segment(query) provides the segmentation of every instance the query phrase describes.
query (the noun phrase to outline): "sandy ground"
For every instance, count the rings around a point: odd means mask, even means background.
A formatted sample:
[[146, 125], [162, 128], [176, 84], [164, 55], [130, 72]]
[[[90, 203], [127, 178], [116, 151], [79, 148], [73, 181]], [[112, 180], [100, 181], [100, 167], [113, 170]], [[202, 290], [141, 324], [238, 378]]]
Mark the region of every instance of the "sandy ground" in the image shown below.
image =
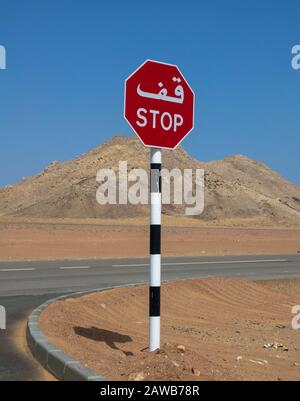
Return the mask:
[[[300, 280], [267, 282], [259, 284], [247, 281], [214, 278], [202, 280], [189, 280], [162, 285], [162, 349], [155, 353], [147, 353], [147, 316], [148, 290], [146, 286], [117, 289], [89, 295], [79, 298], [56, 302], [44, 311], [40, 321], [42, 329], [53, 343], [92, 369], [110, 379], [129, 380], [300, 380], [300, 332], [291, 328], [292, 315], [291, 310], [292, 305], [300, 304]], [[264, 344], [277, 344], [283, 344], [277, 347], [264, 348]]]
[[[93, 258], [143, 257], [148, 255], [149, 229], [147, 220], [130, 219], [122, 221], [118, 220], [92, 222], [84, 220], [76, 224], [69, 221], [59, 222], [42, 221], [33, 223], [19, 222], [0, 222], [0, 260], [76, 259]], [[268, 228], [206, 227], [191, 219], [174, 219], [164, 218], [162, 229], [162, 251], [165, 256], [183, 256], [214, 255], [295, 253], [300, 251], [300, 229], [277, 228]]]

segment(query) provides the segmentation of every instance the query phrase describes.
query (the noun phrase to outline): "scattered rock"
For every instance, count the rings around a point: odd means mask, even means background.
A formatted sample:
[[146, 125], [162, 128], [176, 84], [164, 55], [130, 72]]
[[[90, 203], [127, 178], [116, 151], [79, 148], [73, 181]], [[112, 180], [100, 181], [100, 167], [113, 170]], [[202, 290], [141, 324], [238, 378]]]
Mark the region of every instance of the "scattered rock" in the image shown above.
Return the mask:
[[239, 356], [235, 359], [238, 361], [242, 360], [244, 358], [241, 356]]
[[260, 361], [254, 360], [248, 360], [251, 362], [257, 364], [262, 365], [264, 364]]
[[200, 370], [193, 367], [192, 369], [192, 373], [196, 376], [200, 376], [201, 374]]
[[275, 342], [273, 343], [268, 343], [264, 344], [264, 348], [270, 349], [271, 348], [278, 350], [279, 349], [283, 349], [284, 351], [288, 351], [288, 348], [284, 346], [284, 345], [280, 343]]
[[179, 363], [178, 363], [175, 361], [171, 361], [172, 368], [173, 367], [179, 367], [180, 366]]
[[104, 309], [106, 309], [106, 304], [102, 303], [99, 305]]
[[184, 353], [185, 351], [185, 346], [183, 345], [177, 345], [177, 348], [178, 352]]
[[253, 359], [249, 360], [250, 362], [261, 365], [266, 365], [270, 364], [267, 362], [269, 361], [258, 359], [251, 360]]
[[142, 372], [134, 372], [136, 373], [131, 373], [129, 376], [128, 380], [131, 381], [143, 381], [145, 377], [144, 378], [144, 373]]

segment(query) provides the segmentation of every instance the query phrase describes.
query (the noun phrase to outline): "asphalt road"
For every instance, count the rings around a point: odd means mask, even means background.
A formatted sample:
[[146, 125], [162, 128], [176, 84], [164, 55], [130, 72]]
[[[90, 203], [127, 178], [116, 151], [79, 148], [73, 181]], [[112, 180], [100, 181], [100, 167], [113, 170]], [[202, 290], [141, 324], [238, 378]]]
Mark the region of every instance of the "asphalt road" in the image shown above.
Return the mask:
[[[148, 259], [111, 259], [107, 260], [98, 260], [11, 262], [0, 262], [0, 304], [6, 308], [7, 314], [7, 331], [0, 330], [0, 380], [35, 380], [44, 379], [44, 372], [31, 356], [29, 352], [24, 352], [24, 329], [26, 318], [32, 309], [48, 299], [64, 293], [136, 283], [148, 282]], [[275, 255], [211, 257], [195, 257], [163, 258], [162, 263], [162, 280], [172, 280], [190, 278], [200, 278], [216, 276], [242, 278], [254, 280], [300, 278], [300, 254], [295, 255]]]

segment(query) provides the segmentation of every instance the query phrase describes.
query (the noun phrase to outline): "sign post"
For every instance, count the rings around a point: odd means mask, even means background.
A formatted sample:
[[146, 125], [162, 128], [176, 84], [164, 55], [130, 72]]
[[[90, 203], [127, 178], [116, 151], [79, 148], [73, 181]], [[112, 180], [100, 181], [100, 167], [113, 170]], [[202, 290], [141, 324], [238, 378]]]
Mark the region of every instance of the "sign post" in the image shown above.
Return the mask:
[[161, 274], [161, 174], [161, 148], [151, 148], [150, 155], [150, 235], [150, 279], [149, 302], [149, 352], [154, 351], [160, 347], [160, 296]]
[[124, 117], [145, 146], [151, 147], [150, 156], [150, 276], [149, 303], [149, 352], [154, 351], [160, 347], [160, 297], [161, 275], [161, 148], [174, 149], [194, 127], [194, 93], [181, 73], [177, 66], [151, 60], [147, 60], [132, 74], [125, 80], [125, 94]]

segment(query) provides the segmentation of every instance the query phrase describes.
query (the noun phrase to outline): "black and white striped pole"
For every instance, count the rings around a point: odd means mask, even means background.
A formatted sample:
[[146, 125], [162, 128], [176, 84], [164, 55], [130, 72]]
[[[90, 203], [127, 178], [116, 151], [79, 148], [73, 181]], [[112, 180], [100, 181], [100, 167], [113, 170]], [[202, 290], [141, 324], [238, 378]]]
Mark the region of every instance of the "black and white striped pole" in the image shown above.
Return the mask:
[[149, 351], [151, 352], [160, 348], [160, 297], [161, 275], [161, 148], [151, 148], [150, 157], [150, 237], [150, 277], [149, 300]]

